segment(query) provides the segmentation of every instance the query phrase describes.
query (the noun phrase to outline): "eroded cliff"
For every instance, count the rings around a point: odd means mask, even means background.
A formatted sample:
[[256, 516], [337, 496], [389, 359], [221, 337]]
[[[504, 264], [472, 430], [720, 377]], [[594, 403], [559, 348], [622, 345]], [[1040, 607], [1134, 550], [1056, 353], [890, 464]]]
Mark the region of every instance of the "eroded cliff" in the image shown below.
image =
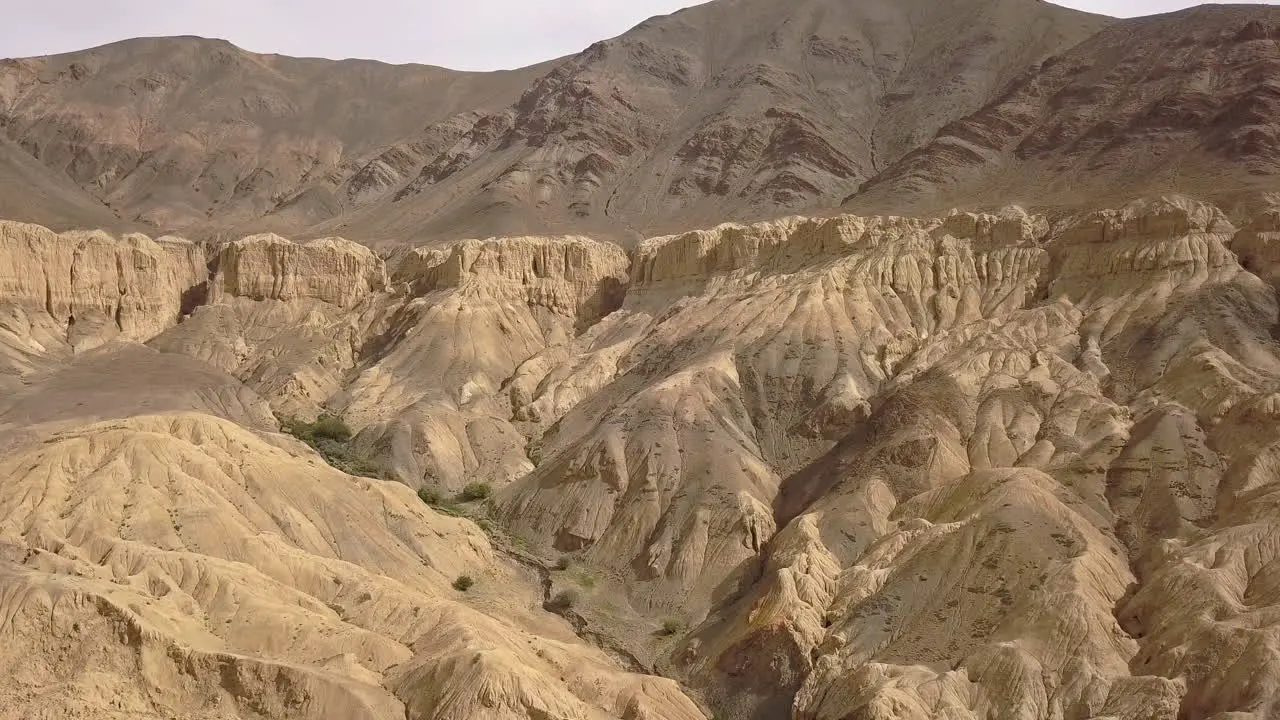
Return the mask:
[[[583, 237], [474, 239], [379, 256], [337, 238], [299, 245], [277, 237], [249, 237], [211, 252], [182, 241], [7, 228], [8, 253], [29, 268], [4, 280], [5, 340], [10, 401], [0, 404], [0, 456], [13, 482], [51, 498], [33, 505], [24, 489], [0, 516], [23, 653], [44, 659], [65, 709], [89, 686], [54, 647], [68, 621], [99, 643], [124, 712], [183, 671], [196, 682], [162, 711], [210, 712], [216, 695], [231, 717], [406, 712], [415, 717], [616, 717], [975, 718], [1232, 718], [1259, 710], [1280, 688], [1275, 562], [1274, 413], [1280, 377], [1272, 210], [1237, 226], [1213, 205], [1172, 196], [1052, 221], [1017, 209], [922, 218], [838, 216], [731, 225], [644, 240], [632, 253]], [[384, 480], [347, 477], [275, 430], [275, 416], [309, 416], [338, 413], [357, 431], [351, 446], [383, 468]], [[91, 380], [125, 358], [164, 381], [127, 380], [113, 396]], [[36, 676], [13, 670], [10, 706], [34, 709]], [[470, 483], [491, 484], [492, 498], [453, 506], [451, 496]], [[141, 645], [116, 644], [106, 627], [139, 629]], [[157, 651], [186, 664], [131, 667]], [[442, 511], [476, 520], [445, 518], [400, 485], [422, 490]], [[469, 594], [450, 587], [463, 572], [480, 584]]]

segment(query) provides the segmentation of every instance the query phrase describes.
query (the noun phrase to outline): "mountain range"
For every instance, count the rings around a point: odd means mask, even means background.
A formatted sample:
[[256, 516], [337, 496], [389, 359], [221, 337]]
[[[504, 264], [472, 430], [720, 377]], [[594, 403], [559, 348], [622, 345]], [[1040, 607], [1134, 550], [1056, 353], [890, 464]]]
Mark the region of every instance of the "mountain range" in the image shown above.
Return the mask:
[[186, 38], [131, 40], [79, 53], [5, 62], [0, 69], [0, 127], [6, 142], [4, 216], [63, 228], [86, 224], [204, 236], [272, 231], [301, 236], [341, 235], [365, 242], [434, 240], [516, 233], [588, 231], [622, 241], [731, 219], [750, 220], [833, 207], [934, 139], [939, 130], [981, 111], [1045, 61], [1108, 28], [1111, 21], [1040, 2], [973, 0], [956, 2], [852, 3], [806, 0], [792, 3], [715, 2], [647, 21], [623, 36], [595, 44], [578, 55], [507, 73], [463, 73], [428, 67], [255, 55], [220, 41]]

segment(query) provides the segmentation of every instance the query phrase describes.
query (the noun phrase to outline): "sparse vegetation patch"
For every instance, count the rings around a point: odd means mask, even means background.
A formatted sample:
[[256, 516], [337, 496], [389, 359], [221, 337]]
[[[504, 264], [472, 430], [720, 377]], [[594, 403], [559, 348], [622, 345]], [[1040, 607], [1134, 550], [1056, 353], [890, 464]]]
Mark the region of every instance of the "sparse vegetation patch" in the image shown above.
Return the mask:
[[311, 423], [292, 418], [285, 418], [281, 424], [281, 430], [308, 444], [322, 456], [329, 465], [349, 474], [377, 478], [384, 476], [384, 469], [378, 464], [360, 455], [351, 444], [353, 433], [350, 427], [339, 417], [325, 412]]
[[492, 494], [492, 486], [486, 483], [472, 483], [467, 485], [459, 495], [459, 500], [463, 502], [471, 502], [488, 499]]

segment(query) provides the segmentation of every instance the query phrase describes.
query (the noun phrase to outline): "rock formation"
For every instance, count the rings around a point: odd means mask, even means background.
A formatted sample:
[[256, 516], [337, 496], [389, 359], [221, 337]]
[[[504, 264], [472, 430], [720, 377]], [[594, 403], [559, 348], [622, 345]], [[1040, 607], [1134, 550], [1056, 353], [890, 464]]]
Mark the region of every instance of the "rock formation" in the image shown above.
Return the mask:
[[[627, 675], [549, 616], [534, 623], [532, 589], [519, 568], [500, 559], [475, 524], [435, 514], [402, 485], [344, 476], [299, 447], [206, 415], [139, 416], [62, 433], [5, 458], [0, 466], [10, 490], [0, 502], [1, 602], [9, 638], [2, 658], [6, 717], [79, 716], [370, 718], [401, 717], [665, 717], [692, 720], [703, 716], [672, 681]], [[462, 572], [478, 580], [473, 610], [449, 584]]]
[[367, 248], [340, 238], [327, 238], [298, 245], [276, 235], [255, 235], [226, 245], [220, 250], [217, 261], [218, 271], [212, 293], [215, 304], [226, 298], [242, 297], [254, 300], [278, 300], [285, 301], [314, 299], [345, 309], [351, 308], [374, 293], [386, 290], [388, 282], [384, 263]]
[[[1271, 209], [1237, 225], [1215, 206], [1176, 195], [1053, 220], [1018, 209], [937, 217], [798, 217], [649, 238], [630, 252], [580, 236], [467, 240], [379, 256], [349, 241], [247, 237], [211, 252], [187, 241], [3, 226], [13, 270], [3, 284], [6, 401], [0, 403], [0, 461], [12, 490], [0, 514], [7, 606], [21, 658], [39, 658], [38, 672], [13, 666], [3, 693], [18, 716], [41, 712], [288, 716], [539, 717], [937, 717], [1224, 718], [1259, 710], [1278, 689], [1269, 540], [1277, 532], [1268, 466], [1280, 365]], [[382, 469], [383, 480], [347, 476], [277, 429], [281, 419], [325, 413], [341, 415], [356, 433], [350, 447]], [[495, 488], [489, 501], [433, 510], [412, 492], [446, 499], [477, 482]], [[70, 648], [110, 659], [98, 679], [85, 675]], [[479, 590], [450, 587], [464, 573]]]
[[13, 312], [27, 315], [41, 313], [66, 328], [68, 341], [105, 328], [129, 340], [147, 341], [177, 323], [184, 310], [183, 301], [187, 293], [205, 281], [207, 275], [201, 249], [187, 241], [170, 238], [153, 239], [136, 234], [115, 238], [101, 232], [80, 232], [57, 235], [39, 226], [4, 221], [0, 226], [0, 251], [5, 256], [0, 264], [0, 297]]

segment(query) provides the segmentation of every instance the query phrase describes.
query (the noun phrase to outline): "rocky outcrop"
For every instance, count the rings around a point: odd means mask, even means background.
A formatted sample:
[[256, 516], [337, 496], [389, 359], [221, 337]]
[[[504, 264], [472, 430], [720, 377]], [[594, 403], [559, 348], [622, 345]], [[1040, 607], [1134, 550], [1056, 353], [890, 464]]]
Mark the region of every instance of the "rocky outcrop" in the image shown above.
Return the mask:
[[384, 262], [367, 248], [340, 238], [326, 238], [298, 244], [273, 234], [251, 236], [225, 245], [219, 252], [211, 299], [216, 303], [228, 297], [242, 297], [254, 300], [280, 300], [285, 301], [315, 299], [346, 309], [387, 288], [388, 281]]
[[[1171, 196], [1052, 223], [1015, 209], [989, 215], [958, 213], [934, 220], [842, 217], [734, 225], [644, 241], [634, 253], [632, 284], [622, 307], [557, 354], [547, 351], [525, 364], [511, 385], [517, 408], [549, 429], [533, 447], [537, 470], [501, 493], [504, 519], [515, 532], [602, 569], [641, 617], [677, 613], [697, 627], [661, 655], [724, 712], [804, 717], [930, 717], [940, 707], [956, 717], [980, 717], [987, 707], [1011, 717], [1104, 717], [1140, 706], [1171, 719], [1184, 707], [1254, 708], [1263, 687], [1220, 668], [1227, 623], [1191, 621], [1201, 605], [1156, 599], [1190, 578], [1180, 558], [1205, 552], [1205, 531], [1220, 515], [1230, 465], [1226, 424], [1280, 378], [1271, 327], [1277, 314], [1273, 290], [1242, 267], [1231, 248], [1265, 253], [1265, 218], [1240, 233], [1211, 205]], [[1158, 644], [1194, 643], [1197, 660], [1174, 660], [1159, 678], [1141, 673]], [[643, 622], [606, 604], [611, 593], [591, 590], [584, 613], [617, 628]], [[1253, 553], [1249, 531], [1223, 529], [1215, 541]], [[1260, 489], [1239, 497], [1241, 512], [1269, 501]], [[1162, 639], [1147, 641], [1145, 628], [1158, 624]], [[1132, 608], [1118, 623], [1113, 608]]]
[[180, 239], [166, 237], [155, 240], [135, 233], [117, 238], [102, 232], [73, 232], [58, 234], [40, 226], [0, 221], [0, 302], [30, 314], [43, 314], [66, 330], [73, 344], [83, 350], [111, 336], [145, 342], [176, 323], [187, 310], [188, 296], [206, 280], [204, 253], [201, 247]]
[[519, 237], [459, 242], [411, 250], [400, 259], [393, 276], [396, 286], [406, 291], [407, 301], [387, 317], [385, 330], [369, 347], [379, 356], [367, 364], [353, 384], [336, 399], [370, 445], [385, 449], [398, 475], [410, 483], [455, 493], [469, 482], [485, 481], [501, 487], [533, 469], [525, 450], [526, 437], [511, 423], [521, 413], [512, 411], [511, 397], [524, 397], [507, 385], [522, 365], [543, 353], [560, 353], [580, 332], [620, 305], [627, 277], [628, 257], [619, 247], [579, 237]]
[[412, 294], [419, 295], [440, 291], [462, 290], [525, 303], [572, 320], [577, 324], [588, 325], [617, 308], [621, 303], [628, 277], [629, 258], [618, 246], [581, 237], [504, 237], [485, 240], [472, 240], [412, 250], [398, 265], [393, 276], [393, 281], [410, 284]]
[[824, 219], [793, 218], [752, 225], [735, 225], [647, 240], [633, 252], [632, 284], [622, 308], [576, 339], [562, 358], [548, 352], [526, 363], [510, 385], [517, 418], [539, 421], [550, 430], [536, 443], [537, 469], [502, 493], [505, 517], [516, 532], [561, 552], [577, 553], [627, 580], [628, 596], [637, 607], [699, 615], [722, 588], [739, 581], [778, 528], [774, 509], [785, 477], [811, 462], [866, 419], [872, 401], [900, 369], [906, 357], [939, 336], [984, 319], [996, 322], [1035, 301], [1050, 263], [1040, 243], [1048, 226], [1018, 210], [1002, 214], [929, 220], [847, 216]]
[[1280, 287], [1280, 208], [1271, 207], [1254, 215], [1233, 238], [1230, 248], [1238, 257], [1243, 267], [1274, 286]]

